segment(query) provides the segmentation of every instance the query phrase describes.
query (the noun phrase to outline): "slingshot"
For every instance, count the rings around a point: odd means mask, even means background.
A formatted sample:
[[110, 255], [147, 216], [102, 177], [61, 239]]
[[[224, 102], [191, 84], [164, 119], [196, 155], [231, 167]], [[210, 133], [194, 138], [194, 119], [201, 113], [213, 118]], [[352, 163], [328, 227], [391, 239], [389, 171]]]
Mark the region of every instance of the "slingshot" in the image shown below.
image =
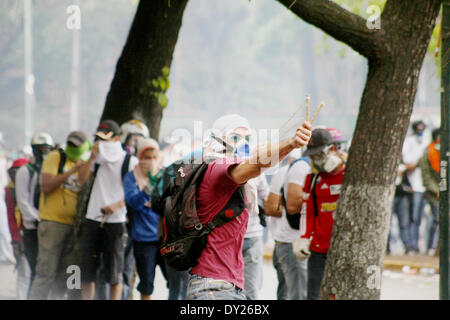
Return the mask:
[[[310, 95], [306, 95], [305, 103], [306, 105], [306, 119], [304, 118], [303, 117], [294, 122], [294, 124], [283, 130], [282, 135], [280, 136], [282, 136], [292, 129], [293, 126], [297, 125], [298, 122], [304, 120], [308, 121], [312, 124], [313, 124], [322, 107], [324, 106], [325, 102], [321, 102], [319, 106], [317, 107], [315, 112], [313, 116], [310, 121]], [[294, 117], [303, 106], [301, 104], [289, 118], [281, 127], [280, 130], [282, 130]]]

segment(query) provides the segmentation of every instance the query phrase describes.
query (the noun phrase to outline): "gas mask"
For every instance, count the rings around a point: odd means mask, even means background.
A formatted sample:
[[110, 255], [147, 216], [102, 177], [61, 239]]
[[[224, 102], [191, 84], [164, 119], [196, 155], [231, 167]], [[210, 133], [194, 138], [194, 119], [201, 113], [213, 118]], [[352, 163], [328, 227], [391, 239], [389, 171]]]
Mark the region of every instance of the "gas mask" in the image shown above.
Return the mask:
[[145, 159], [147, 160], [141, 159], [139, 162], [139, 166], [142, 170], [147, 172], [150, 171], [155, 171], [155, 170], [157, 166], [157, 161], [155, 160], [151, 160]]
[[330, 173], [334, 171], [338, 166], [342, 164], [342, 159], [335, 154], [333, 153], [327, 156], [324, 166], [323, 167], [323, 168], [325, 172]]
[[141, 137], [143, 138], [143, 135], [139, 134], [129, 134], [124, 145], [124, 148], [129, 154], [134, 155], [136, 156], [137, 150], [137, 139]]
[[244, 159], [249, 158], [251, 154], [250, 149], [250, 145], [246, 142], [245, 142], [236, 146], [236, 147], [234, 150], [234, 154], [239, 158]]
[[51, 146], [47, 145], [32, 145], [32, 149], [36, 164], [41, 164], [46, 155], [51, 151]]
[[329, 153], [330, 146], [325, 149], [325, 150], [318, 154], [311, 156], [311, 160], [312, 160], [314, 165], [319, 172], [325, 172], [330, 173], [334, 171], [338, 166], [342, 164], [342, 159], [333, 152]]
[[65, 151], [67, 156], [71, 161], [76, 162], [83, 156], [83, 154], [91, 148], [91, 146], [90, 142], [87, 141], [81, 145], [77, 147], [69, 145], [66, 146]]

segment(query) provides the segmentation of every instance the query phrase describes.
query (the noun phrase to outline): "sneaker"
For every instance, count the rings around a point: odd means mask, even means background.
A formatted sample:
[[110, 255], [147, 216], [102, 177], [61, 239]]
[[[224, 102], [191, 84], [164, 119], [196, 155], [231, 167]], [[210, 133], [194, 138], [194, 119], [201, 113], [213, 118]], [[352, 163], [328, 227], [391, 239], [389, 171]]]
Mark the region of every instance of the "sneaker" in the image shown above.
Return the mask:
[[427, 255], [430, 256], [435, 256], [436, 250], [434, 249], [428, 249], [427, 251]]

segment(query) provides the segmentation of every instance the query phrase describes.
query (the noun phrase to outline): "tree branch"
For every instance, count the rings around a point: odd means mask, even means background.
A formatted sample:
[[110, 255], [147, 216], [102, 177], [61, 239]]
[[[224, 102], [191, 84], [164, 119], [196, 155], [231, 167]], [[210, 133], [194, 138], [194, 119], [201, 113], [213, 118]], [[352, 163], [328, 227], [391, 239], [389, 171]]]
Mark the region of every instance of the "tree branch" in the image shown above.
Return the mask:
[[368, 29], [365, 19], [345, 9], [339, 5], [329, 0], [277, 0], [301, 19], [319, 28], [337, 40], [345, 43], [359, 53], [370, 59], [376, 58], [379, 53], [384, 51], [381, 40], [381, 36], [384, 32], [383, 29]]

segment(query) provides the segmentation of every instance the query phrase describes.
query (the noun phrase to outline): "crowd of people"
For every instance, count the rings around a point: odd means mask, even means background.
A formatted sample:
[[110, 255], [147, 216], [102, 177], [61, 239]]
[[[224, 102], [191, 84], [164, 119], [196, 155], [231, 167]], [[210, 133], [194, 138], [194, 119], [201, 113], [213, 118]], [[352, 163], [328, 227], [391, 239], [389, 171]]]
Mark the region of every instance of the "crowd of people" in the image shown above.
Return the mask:
[[[402, 160], [397, 171], [396, 188], [392, 213], [391, 217], [396, 216], [398, 220], [399, 234], [403, 249], [405, 254], [412, 255], [423, 253], [431, 256], [435, 256], [438, 243], [439, 200], [440, 180], [440, 128], [435, 128], [431, 130], [431, 137], [427, 137], [425, 134], [426, 125], [423, 121], [419, 120], [412, 123], [411, 128], [411, 134], [405, 138], [402, 151]], [[430, 216], [425, 227], [424, 240], [421, 236], [421, 226], [424, 219], [424, 214], [428, 203], [430, 211]], [[388, 243], [387, 254], [391, 253], [391, 232]], [[421, 251], [420, 244], [421, 240], [425, 241], [425, 246]]]
[[[9, 178], [4, 195], [6, 207], [1, 213], [8, 221], [12, 255], [4, 239], [0, 241], [1, 254], [16, 265], [16, 299], [102, 299], [121, 300], [132, 299], [135, 286], [142, 300], [150, 300], [154, 290], [155, 269], [159, 267], [166, 281], [170, 300], [199, 299], [244, 299], [257, 300], [262, 287], [264, 247], [268, 232], [275, 241], [272, 258], [279, 285], [274, 289], [279, 300], [317, 300], [324, 270], [336, 211], [347, 160], [345, 142], [339, 129], [320, 127], [312, 128], [309, 122], [304, 122], [291, 137], [265, 148], [265, 153], [260, 152], [263, 147], [250, 144], [251, 128], [247, 119], [235, 114], [221, 117], [213, 123], [214, 133], [204, 141], [200, 154], [201, 159], [211, 159], [197, 190], [196, 210], [202, 225], [209, 225], [218, 213], [229, 205], [237, 191], [244, 190], [243, 210], [234, 215], [230, 221], [211, 231], [194, 267], [180, 272], [167, 264], [160, 252], [162, 218], [151, 199], [156, 187], [172, 163], [182, 158], [189, 159], [199, 156], [199, 149], [187, 154], [174, 154], [173, 145], [163, 151], [157, 141], [150, 138], [148, 127], [140, 120], [130, 120], [120, 126], [110, 119], [100, 122], [92, 142], [82, 131], [70, 132], [63, 147], [55, 146], [53, 139], [48, 133], [36, 133], [31, 142], [33, 156], [16, 158], [7, 170]], [[413, 127], [414, 135], [405, 140], [392, 214], [398, 216], [400, 233], [406, 253], [418, 252], [419, 230], [425, 206], [428, 202], [433, 216], [427, 241], [428, 254], [432, 254], [437, 245], [437, 232], [439, 188], [439, 130], [433, 130], [431, 144], [423, 138], [424, 122], [414, 122]], [[68, 287], [69, 266], [79, 266], [81, 277], [81, 288]], [[269, 177], [267, 169], [274, 166], [276, 170]]]

